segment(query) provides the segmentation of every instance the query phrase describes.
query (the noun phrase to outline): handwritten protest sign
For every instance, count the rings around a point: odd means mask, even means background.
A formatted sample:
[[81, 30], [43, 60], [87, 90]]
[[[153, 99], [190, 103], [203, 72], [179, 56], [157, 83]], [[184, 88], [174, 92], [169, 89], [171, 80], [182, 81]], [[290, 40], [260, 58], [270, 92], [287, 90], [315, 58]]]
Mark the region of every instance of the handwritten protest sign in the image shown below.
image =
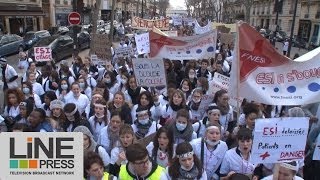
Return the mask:
[[216, 26], [216, 27], [218, 31], [218, 32], [225, 33], [229, 33], [231, 29], [223, 25], [219, 25], [221, 26]]
[[221, 43], [230, 44], [234, 44], [235, 39], [234, 35], [227, 33], [220, 33], [220, 41]]
[[188, 26], [192, 26], [195, 21], [195, 19], [191, 17], [185, 17], [187, 18], [183, 18], [183, 22], [185, 26], [188, 25]]
[[129, 56], [133, 54], [133, 48], [131, 47], [118, 47], [120, 48], [116, 48], [115, 51], [115, 55], [116, 57], [120, 57]]
[[251, 158], [253, 164], [264, 163], [272, 163], [283, 162], [287, 161], [300, 160], [304, 158], [305, 154], [305, 147], [307, 138], [309, 123], [309, 119], [305, 117], [288, 117], [284, 118], [258, 119], [255, 122], [254, 135]]
[[133, 17], [131, 27], [135, 29], [153, 29], [151, 28], [155, 27], [162, 30], [169, 30], [169, 19], [165, 18], [165, 19], [152, 20], [144, 19], [137, 17]]
[[50, 47], [34, 47], [34, 55], [35, 61], [51, 61], [52, 57], [52, 51]]
[[111, 48], [111, 44], [110, 42], [107, 34], [92, 34], [92, 38], [93, 44], [92, 42], [91, 50], [92, 54], [98, 55], [97, 56], [97, 58], [101, 60], [110, 60], [112, 59], [111, 55], [111, 51], [110, 46]]
[[230, 85], [229, 82], [230, 84], [230, 78], [226, 76], [216, 72], [215, 71], [213, 79], [209, 82], [209, 91], [208, 89], [209, 94], [213, 95], [218, 91], [223, 89], [224, 90], [228, 91], [228, 89]]
[[184, 37], [170, 37], [158, 34], [159, 33], [150, 32], [150, 53], [151, 57], [164, 58], [175, 60], [191, 60], [209, 58], [214, 57], [215, 53], [217, 34], [216, 36], [216, 31], [211, 31], [201, 35], [196, 36]]
[[164, 66], [164, 63], [162, 59], [156, 59], [136, 58], [138, 59], [133, 59], [132, 64], [133, 62], [133, 68], [136, 79], [137, 85], [140, 86], [154, 87], [161, 86], [166, 86], [166, 78]]
[[317, 137], [317, 138], [315, 147], [313, 156], [313, 160], [320, 160], [320, 136]]
[[104, 63], [107, 61], [99, 59], [97, 55], [93, 54], [91, 54], [90, 57], [93, 64], [101, 66], [106, 64]]
[[138, 54], [142, 54], [149, 53], [150, 51], [150, 50], [149, 33], [143, 33], [145, 34], [135, 35], [135, 40], [137, 47]]

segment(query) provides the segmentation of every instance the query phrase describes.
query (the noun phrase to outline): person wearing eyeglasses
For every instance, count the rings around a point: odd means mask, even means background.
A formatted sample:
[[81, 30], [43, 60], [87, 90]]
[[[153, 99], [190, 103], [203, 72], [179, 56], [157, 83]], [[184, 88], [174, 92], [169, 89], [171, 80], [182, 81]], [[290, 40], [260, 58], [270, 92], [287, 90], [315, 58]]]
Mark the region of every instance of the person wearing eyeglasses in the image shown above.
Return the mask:
[[151, 161], [150, 157], [149, 157], [147, 149], [143, 145], [139, 144], [133, 144], [127, 147], [126, 154], [125, 154], [128, 161], [129, 162], [125, 165], [121, 165], [119, 174], [118, 179], [121, 180], [135, 180], [133, 179], [140, 180], [167, 180], [167, 179], [164, 168]]

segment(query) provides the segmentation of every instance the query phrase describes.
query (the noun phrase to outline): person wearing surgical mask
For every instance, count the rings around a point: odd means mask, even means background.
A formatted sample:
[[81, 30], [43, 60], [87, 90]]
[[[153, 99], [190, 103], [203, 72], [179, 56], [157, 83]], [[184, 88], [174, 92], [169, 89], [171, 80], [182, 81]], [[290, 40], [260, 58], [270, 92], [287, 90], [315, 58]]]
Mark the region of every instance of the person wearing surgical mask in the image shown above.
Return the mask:
[[[102, 81], [104, 84], [105, 82], [106, 87], [108, 88], [110, 93], [113, 94], [114, 94], [118, 91], [119, 91], [120, 84], [118, 82], [115, 75], [112, 71], [105, 71]], [[110, 99], [112, 99], [111, 97]]]
[[192, 141], [190, 143], [193, 147], [195, 153], [200, 160], [203, 165], [208, 177], [208, 179], [219, 180], [218, 172], [224, 156], [228, 148], [227, 144], [223, 141], [221, 141], [221, 127], [220, 125], [216, 123], [208, 126], [205, 131], [204, 137], [199, 138]]
[[203, 111], [200, 109], [199, 109], [201, 102], [201, 101], [203, 94], [202, 90], [198, 88], [197, 88], [193, 90], [191, 95], [191, 99], [187, 104], [190, 110], [191, 110], [191, 115], [192, 113], [191, 119], [192, 123], [198, 122], [198, 121], [202, 119], [204, 115], [204, 111]]
[[135, 133], [136, 137], [138, 140], [148, 136], [156, 132], [162, 126], [159, 124], [157, 124], [157, 121], [153, 121], [151, 118], [151, 113], [147, 106], [145, 106], [139, 105], [136, 111], [136, 117], [137, 117], [133, 124], [131, 125]]
[[30, 82], [32, 85], [33, 93], [38, 95], [40, 98], [45, 92], [41, 84], [37, 82], [36, 81], [36, 73], [32, 72], [30, 72], [27, 77], [28, 77], [27, 83], [28, 82]]
[[127, 85], [128, 87], [127, 82], [128, 84], [129, 74], [127, 72], [123, 72], [120, 77], [120, 85], [119, 90], [124, 93], [125, 93], [126, 89], [127, 91]]
[[81, 126], [86, 126], [92, 133], [91, 127], [89, 121], [87, 121], [87, 119], [82, 116], [81, 115], [76, 104], [72, 103], [68, 103], [64, 106], [63, 110], [66, 117], [66, 121], [63, 122], [62, 127], [64, 132], [73, 132], [76, 127]]
[[189, 143], [192, 139], [196, 139], [197, 137], [196, 133], [194, 132], [190, 118], [189, 111], [185, 109], [180, 109], [177, 113], [175, 121], [170, 124], [169, 127], [172, 132], [173, 132], [174, 136], [174, 140], [175, 144], [178, 144], [185, 141]]
[[22, 82], [21, 87], [23, 89], [21, 89], [24, 95], [25, 99], [25, 100], [29, 99], [33, 101], [34, 101], [34, 103], [35, 107], [39, 108], [43, 105], [42, 104], [40, 97], [36, 94], [34, 93], [33, 89], [33, 85], [28, 81], [24, 82]]
[[189, 142], [184, 142], [179, 144], [178, 144], [176, 148], [176, 156], [173, 160], [173, 162], [171, 166], [166, 168], [166, 172], [168, 180], [175, 179], [190, 179], [195, 180], [193, 179], [203, 180], [207, 180], [207, 174], [202, 165], [201, 162], [195, 154], [193, 148], [190, 144]]
[[84, 78], [80, 77], [77, 81], [78, 81], [80, 88], [81, 93], [86, 95], [89, 99], [92, 99], [92, 88], [90, 86], [89, 87], [87, 82]]
[[64, 102], [65, 102], [65, 96], [71, 95], [70, 94], [70, 89], [68, 81], [66, 79], [62, 79], [59, 84], [59, 86], [57, 90], [56, 91], [56, 95], [58, 99]]
[[196, 72], [195, 68], [191, 68], [187, 70], [186, 73], [187, 78], [189, 79], [192, 85], [192, 89], [196, 88], [197, 83], [197, 79]]

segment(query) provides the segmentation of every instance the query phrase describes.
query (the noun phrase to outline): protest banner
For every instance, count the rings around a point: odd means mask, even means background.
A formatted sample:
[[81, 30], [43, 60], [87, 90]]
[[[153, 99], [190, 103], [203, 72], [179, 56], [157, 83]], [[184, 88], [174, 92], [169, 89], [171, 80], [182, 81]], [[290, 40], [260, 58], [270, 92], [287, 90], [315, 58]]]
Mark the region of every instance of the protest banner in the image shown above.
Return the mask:
[[316, 149], [314, 149], [313, 160], [320, 160], [320, 136], [318, 136], [316, 140], [316, 144], [314, 148]]
[[216, 43], [217, 36], [216, 31], [211, 31], [201, 35], [186, 37], [169, 37], [152, 32], [150, 32], [150, 56], [160, 58], [167, 58], [173, 60], [185, 60], [204, 59], [214, 57], [215, 53]]
[[305, 156], [305, 147], [307, 138], [309, 123], [309, 119], [306, 117], [284, 117], [286, 118], [281, 118], [259, 119], [255, 120], [254, 137], [252, 147], [251, 162], [255, 164], [264, 163], [273, 163], [298, 160], [303, 160]]
[[195, 21], [194, 32], [196, 34], [203, 34], [209, 32], [211, 30], [212, 26], [210, 21], [207, 22], [209, 23], [205, 26], [201, 27], [198, 22], [199, 21]]
[[143, 19], [135, 16], [135, 17], [132, 18], [132, 22], [131, 27], [134, 29], [152, 29], [154, 26], [159, 29], [164, 30], [169, 30], [169, 19], [166, 18], [164, 19], [153, 20]]
[[116, 57], [120, 57], [131, 56], [133, 53], [133, 48], [131, 47], [119, 47], [115, 49], [115, 55]]
[[44, 61], [51, 61], [52, 57], [52, 51], [50, 47], [34, 47], [34, 55], [35, 61], [39, 62]]
[[234, 44], [235, 40], [235, 39], [234, 35], [227, 33], [220, 33], [220, 41], [221, 43], [230, 44]]
[[98, 55], [92, 54], [91, 53], [90, 58], [91, 60], [94, 65], [102, 66], [106, 64], [104, 63], [107, 61], [99, 59], [97, 56]]
[[150, 52], [150, 46], [149, 37], [149, 33], [143, 33], [145, 34], [135, 35], [135, 40], [138, 53], [139, 54], [151, 53]]
[[232, 61], [231, 80], [230, 92], [234, 95], [239, 95], [240, 97], [247, 98], [251, 100], [270, 105], [299, 105], [315, 103], [319, 102], [320, 92], [320, 85], [319, 81], [320, 77], [320, 47], [300, 57], [293, 61], [279, 53], [271, 44], [254, 29], [249, 25], [244, 23], [239, 26], [239, 39], [236, 46], [239, 50], [234, 51], [240, 53], [235, 60]]
[[110, 60], [112, 59], [111, 52], [111, 44], [110, 42], [107, 34], [91, 34], [93, 43], [92, 42], [91, 51], [90, 49], [91, 54], [93, 54], [97, 55], [97, 58], [101, 60]]
[[134, 73], [136, 78], [137, 85], [143, 87], [145, 86], [148, 87], [166, 86], [166, 76], [165, 72], [163, 59], [154, 59], [138, 58], [132, 60]]
[[178, 32], [176, 31], [163, 31], [163, 34], [164, 32], [167, 36], [172, 37], [177, 37], [178, 36]]
[[171, 17], [173, 21], [173, 25], [175, 26], [179, 26], [182, 25], [182, 17], [180, 16], [174, 16], [172, 17]]

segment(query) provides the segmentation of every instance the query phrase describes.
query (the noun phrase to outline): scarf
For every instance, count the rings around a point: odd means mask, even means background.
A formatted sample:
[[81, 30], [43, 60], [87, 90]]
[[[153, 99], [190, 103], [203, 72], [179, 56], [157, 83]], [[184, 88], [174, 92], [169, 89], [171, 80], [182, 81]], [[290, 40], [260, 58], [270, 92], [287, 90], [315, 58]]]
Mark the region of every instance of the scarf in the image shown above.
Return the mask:
[[221, 115], [225, 115], [229, 113], [230, 107], [229, 105], [225, 106], [222, 105], [218, 103], [218, 107], [221, 113]]
[[137, 87], [137, 88], [133, 90], [134, 89], [128, 88], [128, 93], [130, 96], [133, 104], [137, 104], [137, 97], [139, 96], [141, 89], [141, 87]]
[[111, 131], [111, 127], [109, 125], [107, 128], [108, 138], [110, 141], [109, 147], [108, 147], [107, 151], [110, 155], [111, 150], [116, 146], [116, 143], [119, 139], [119, 130], [116, 132]]
[[180, 165], [179, 170], [179, 176], [178, 180], [184, 180], [188, 179], [192, 180], [197, 179], [197, 177], [199, 173], [199, 171], [195, 165], [194, 165], [190, 171], [183, 170]]
[[198, 103], [196, 103], [192, 101], [191, 103], [190, 101], [190, 109], [195, 111], [199, 111], [198, 110], [200, 106], [201, 101]]
[[173, 110], [173, 111], [177, 112], [179, 110], [183, 108], [183, 106], [181, 105], [176, 105], [173, 103], [170, 104], [170, 105]]
[[182, 131], [178, 131], [175, 125], [175, 123], [172, 123], [171, 126], [172, 132], [173, 130], [174, 136], [175, 138], [182, 139], [188, 142], [192, 140], [193, 128], [191, 124], [188, 124], [186, 128]]
[[144, 125], [138, 122], [140, 121], [136, 120], [134, 123], [136, 126], [138, 130], [135, 134], [137, 138], [137, 139], [141, 139], [145, 137], [145, 135], [149, 132], [149, 128], [150, 128], [152, 124], [152, 120], [151, 122], [150, 119], [148, 123]]

